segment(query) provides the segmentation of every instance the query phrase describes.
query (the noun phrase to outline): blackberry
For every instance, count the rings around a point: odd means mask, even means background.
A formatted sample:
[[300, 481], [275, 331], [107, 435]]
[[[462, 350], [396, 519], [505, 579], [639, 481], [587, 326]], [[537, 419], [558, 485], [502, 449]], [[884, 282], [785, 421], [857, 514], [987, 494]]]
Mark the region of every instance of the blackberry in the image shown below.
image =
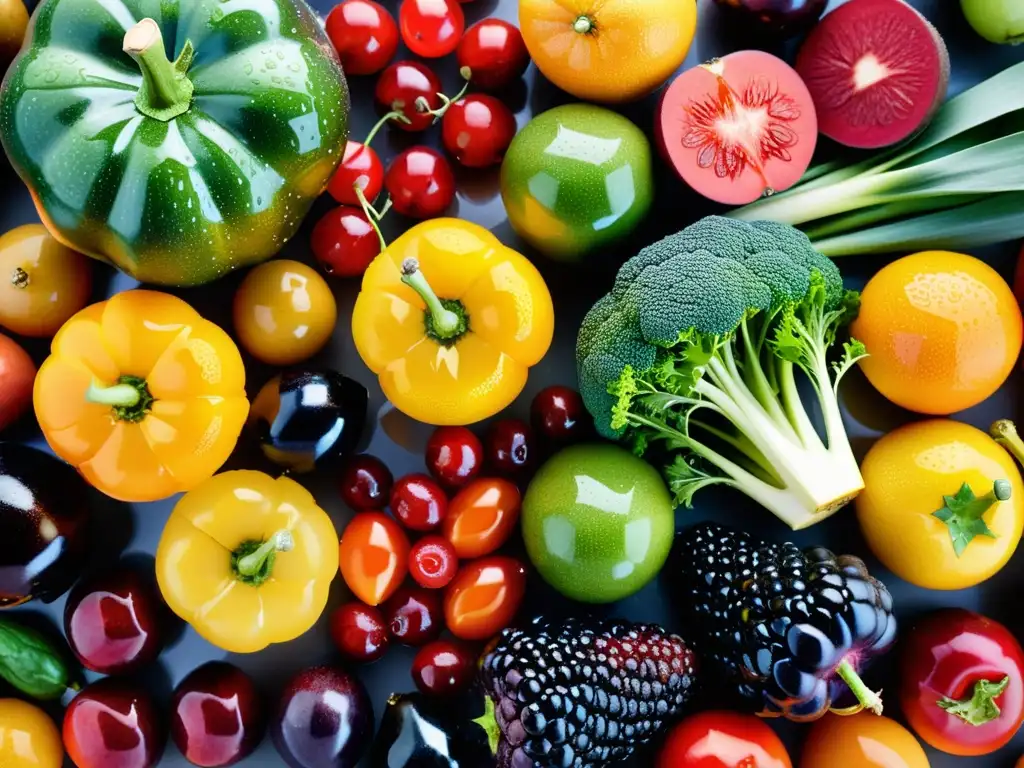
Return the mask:
[[802, 550], [792, 543], [774, 545], [719, 525], [705, 523], [677, 537], [675, 560], [681, 572], [681, 603], [703, 663], [727, 681], [743, 706], [757, 713], [799, 721], [814, 720], [830, 710], [861, 706], [881, 713], [881, 699], [861, 681], [859, 674], [874, 658], [892, 648], [897, 634], [891, 596], [885, 586], [870, 576], [860, 558], [836, 555], [821, 546]]
[[672, 720], [688, 699], [693, 685], [696, 661], [693, 653], [684, 641], [657, 626], [610, 621], [597, 622], [572, 619], [554, 624], [537, 623], [527, 629], [506, 629], [483, 661], [480, 674], [484, 690], [494, 700], [496, 720], [503, 736], [498, 749], [498, 768], [599, 768], [621, 765], [636, 749], [656, 736], [664, 724]]

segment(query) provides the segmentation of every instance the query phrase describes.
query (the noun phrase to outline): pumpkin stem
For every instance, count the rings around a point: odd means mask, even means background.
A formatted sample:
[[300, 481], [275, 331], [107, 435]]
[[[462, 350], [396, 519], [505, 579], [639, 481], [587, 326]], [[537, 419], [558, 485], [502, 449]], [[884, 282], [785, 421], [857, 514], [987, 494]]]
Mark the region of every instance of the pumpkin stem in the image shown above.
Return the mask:
[[144, 81], [138, 92], [135, 101], [137, 109], [146, 116], [166, 122], [186, 112], [190, 107], [194, 88], [186, 73], [194, 56], [192, 43], [187, 40], [178, 59], [172, 63], [167, 57], [160, 28], [152, 18], [144, 18], [126, 32], [123, 42], [123, 50], [134, 59], [139, 66]]

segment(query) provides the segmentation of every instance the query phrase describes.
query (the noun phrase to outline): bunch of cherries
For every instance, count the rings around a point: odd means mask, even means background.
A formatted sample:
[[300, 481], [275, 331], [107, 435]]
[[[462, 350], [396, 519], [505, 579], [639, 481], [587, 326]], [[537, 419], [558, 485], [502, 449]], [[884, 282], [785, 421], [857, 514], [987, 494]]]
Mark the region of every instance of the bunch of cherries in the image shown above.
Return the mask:
[[[543, 390], [532, 400], [531, 425], [515, 418], [494, 421], [482, 441], [467, 427], [439, 427], [427, 443], [425, 462], [430, 474], [410, 474], [396, 480], [380, 459], [366, 455], [353, 457], [342, 470], [340, 490], [344, 501], [357, 512], [344, 530], [340, 546], [341, 573], [357, 600], [340, 606], [331, 617], [331, 633], [340, 652], [351, 661], [370, 662], [381, 658], [392, 641], [421, 648], [413, 661], [412, 677], [423, 693], [446, 694], [463, 690], [473, 679], [479, 648], [472, 645], [490, 638], [514, 620], [526, 590], [526, 568], [519, 559], [497, 553], [515, 533], [521, 506], [520, 484], [527, 481], [538, 457], [537, 437], [548, 450], [587, 438], [593, 426], [577, 391], [556, 385]], [[439, 639], [445, 625], [456, 640]], [[381, 510], [389, 505], [391, 516]]]
[[[385, 170], [378, 154], [369, 145], [384, 124], [418, 134], [440, 120], [443, 148], [463, 166], [483, 169], [500, 163], [517, 130], [513, 112], [494, 95], [465, 92], [470, 84], [494, 92], [521, 76], [530, 62], [522, 36], [517, 27], [497, 18], [484, 19], [466, 30], [463, 12], [456, 0], [403, 0], [399, 12], [401, 36], [407, 47], [422, 58], [439, 58], [456, 51], [458, 66], [467, 86], [453, 100], [444, 95], [440, 80], [428, 66], [414, 60], [391, 63], [398, 46], [399, 26], [387, 10], [372, 0], [344, 0], [327, 15], [326, 29], [348, 75], [380, 74], [375, 89], [375, 101], [383, 116], [363, 142], [348, 140], [341, 162], [326, 190], [341, 205], [323, 216], [313, 229], [311, 247], [326, 272], [344, 277], [360, 276], [385, 245], [376, 224], [389, 208], [413, 219], [427, 219], [443, 215], [455, 198], [455, 178], [447, 158], [432, 147], [416, 145], [400, 153]], [[384, 188], [389, 197], [379, 211], [373, 205]]]

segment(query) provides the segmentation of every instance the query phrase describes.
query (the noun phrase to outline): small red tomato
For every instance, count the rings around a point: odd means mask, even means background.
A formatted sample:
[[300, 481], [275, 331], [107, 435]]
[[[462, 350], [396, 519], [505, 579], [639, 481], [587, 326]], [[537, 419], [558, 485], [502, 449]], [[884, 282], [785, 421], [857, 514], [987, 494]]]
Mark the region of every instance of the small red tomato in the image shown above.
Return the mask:
[[330, 632], [335, 645], [343, 656], [355, 662], [366, 663], [376, 661], [386, 653], [390, 639], [384, 617], [378, 609], [359, 602], [350, 602], [339, 607], [332, 614], [330, 620]]
[[28, 408], [32, 401], [33, 388], [36, 371], [35, 365], [27, 353], [14, 341], [0, 333], [0, 431], [16, 421]]
[[485, 94], [471, 94], [450, 105], [442, 118], [442, 138], [445, 149], [465, 167], [476, 168], [490, 167], [501, 163], [517, 129], [515, 118], [510, 109], [495, 97]]
[[519, 518], [521, 506], [521, 495], [516, 485], [506, 480], [491, 478], [483, 478], [474, 481], [453, 498], [443, 528], [444, 537], [451, 542], [458, 557], [464, 559], [470, 559], [493, 553], [508, 540], [515, 528]]
[[65, 712], [63, 724], [63, 741], [69, 757], [77, 768], [151, 768], [157, 764], [163, 751], [166, 738], [164, 722], [152, 700], [143, 688], [116, 678], [107, 677], [89, 685], [73, 699]]
[[379, 237], [362, 209], [348, 206], [339, 206], [325, 214], [315, 225], [311, 234], [311, 248], [315, 257], [326, 273], [341, 277], [356, 277], [362, 275], [381, 250]]
[[460, 41], [457, 50], [457, 62], [462, 76], [478, 87], [490, 90], [501, 88], [524, 73], [530, 61], [529, 53], [519, 29], [512, 24], [497, 18], [487, 18], [471, 26]]
[[344, 502], [351, 508], [358, 511], [384, 508], [389, 501], [393, 484], [393, 475], [379, 458], [366, 454], [350, 457], [345, 463], [341, 471], [339, 483], [340, 494]]
[[590, 435], [593, 423], [592, 418], [586, 409], [581, 396], [577, 391], [568, 387], [555, 385], [541, 390], [534, 398], [531, 405], [531, 421], [534, 429], [549, 440], [560, 443], [576, 442]]
[[412, 586], [404, 586], [390, 598], [382, 608], [392, 638], [406, 645], [421, 646], [437, 638], [443, 629], [443, 618], [440, 594], [436, 591]]
[[501, 419], [492, 423], [485, 437], [485, 454], [489, 466], [500, 475], [515, 478], [522, 476], [532, 465], [534, 458], [532, 449], [534, 438], [531, 428], [523, 421], [516, 419]]
[[340, 57], [345, 75], [365, 75], [377, 73], [387, 65], [396, 52], [398, 43], [398, 28], [392, 15], [378, 3], [371, 0], [343, 0], [328, 15], [325, 22], [325, 30]]
[[434, 121], [434, 115], [429, 111], [438, 109], [441, 104], [442, 85], [436, 74], [424, 65], [414, 61], [400, 61], [389, 66], [378, 78], [375, 88], [375, 100], [382, 113], [399, 112], [406, 118], [408, 122], [392, 119], [389, 124], [406, 132], [420, 132], [428, 128]]
[[446, 624], [453, 635], [465, 640], [483, 640], [495, 635], [510, 624], [518, 611], [525, 593], [526, 583], [526, 569], [518, 560], [509, 557], [491, 556], [466, 564], [446, 590], [444, 602]]
[[439, 526], [447, 513], [448, 499], [443, 489], [427, 475], [417, 473], [403, 476], [395, 483], [390, 499], [391, 510], [395, 517], [411, 530], [422, 532], [434, 530]]
[[412, 677], [419, 690], [427, 695], [443, 696], [460, 693], [468, 688], [476, 674], [476, 654], [466, 645], [448, 640], [437, 640], [423, 647], [417, 652], [412, 665]]
[[399, 154], [390, 165], [385, 176], [385, 186], [391, 196], [394, 209], [402, 215], [417, 219], [427, 219], [441, 216], [453, 202], [455, 195], [455, 180], [450, 166], [444, 156], [432, 148], [421, 146], [415, 146]]
[[383, 186], [384, 168], [377, 152], [365, 144], [349, 140], [346, 145], [342, 161], [334, 172], [327, 186], [327, 191], [339, 204], [353, 206], [361, 209], [361, 202], [356, 192], [356, 187], [360, 188], [365, 199], [371, 203], [379, 196]]
[[756, 716], [729, 712], [708, 711], [691, 716], [681, 721], [672, 729], [657, 759], [656, 768], [793, 768], [785, 746], [771, 728]]
[[379, 605], [395, 592], [401, 584], [407, 573], [409, 542], [403, 529], [391, 518], [380, 512], [362, 512], [353, 517], [345, 529], [339, 547], [340, 571], [348, 587], [357, 598], [371, 606]]
[[459, 4], [453, 0], [403, 0], [399, 10], [399, 22], [403, 40], [408, 48], [414, 53], [425, 58], [438, 58], [454, 52], [465, 29], [465, 20], [463, 12]]
[[983, 616], [961, 609], [948, 609], [931, 614], [915, 625], [904, 639], [901, 672], [901, 701], [904, 714], [918, 736], [937, 749], [959, 756], [977, 756], [992, 753], [1007, 744], [1024, 722], [1024, 652], [1016, 639], [1004, 626]]
[[477, 475], [483, 463], [483, 446], [475, 434], [466, 427], [458, 426], [444, 426], [436, 429], [428, 441], [425, 454], [427, 466], [431, 474], [442, 484], [449, 487], [462, 487]]
[[456, 574], [458, 567], [458, 557], [454, 547], [446, 538], [434, 535], [425, 537], [414, 544], [410, 551], [409, 573], [420, 586], [430, 589], [440, 589], [448, 585]]

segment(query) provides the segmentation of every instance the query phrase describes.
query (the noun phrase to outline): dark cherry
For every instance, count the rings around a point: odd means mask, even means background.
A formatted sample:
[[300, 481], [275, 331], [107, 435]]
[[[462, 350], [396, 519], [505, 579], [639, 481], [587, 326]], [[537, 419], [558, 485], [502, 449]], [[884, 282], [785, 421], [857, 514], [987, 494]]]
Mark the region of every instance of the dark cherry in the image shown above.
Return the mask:
[[435, 481], [425, 474], [416, 473], [401, 477], [396, 481], [390, 497], [390, 507], [394, 517], [407, 528], [414, 531], [423, 532], [434, 530], [441, 524], [447, 512], [448, 500], [444, 491]]
[[427, 110], [437, 110], [441, 105], [441, 100], [438, 94], [443, 91], [441, 81], [431, 69], [416, 61], [400, 61], [392, 64], [385, 69], [378, 78], [375, 88], [375, 101], [382, 115], [391, 112], [401, 112], [409, 122], [393, 119], [389, 121], [392, 126], [407, 132], [419, 132], [427, 129], [434, 122], [434, 115]]
[[444, 426], [436, 429], [428, 440], [425, 456], [427, 468], [436, 480], [448, 487], [455, 488], [464, 486], [477, 476], [483, 464], [483, 446], [475, 434], [466, 427], [458, 426]]
[[448, 695], [460, 693], [469, 687], [475, 677], [477, 655], [465, 644], [444, 639], [432, 642], [419, 650], [414, 659], [412, 666], [412, 677], [419, 690], [426, 694], [435, 695]]
[[120, 566], [92, 578], [82, 580], [70, 593], [64, 610], [64, 630], [70, 648], [85, 668], [104, 674], [126, 674], [134, 672], [157, 659], [165, 641], [169, 615], [156, 587], [151, 578], [130, 567]]
[[351, 768], [356, 766], [369, 745], [373, 735], [374, 719], [371, 702], [365, 687], [356, 677], [337, 667], [320, 666], [303, 670], [290, 680], [285, 689], [271, 728], [273, 743], [286, 764], [292, 768]]
[[531, 407], [531, 419], [533, 427], [539, 434], [552, 441], [562, 443], [576, 442], [589, 436], [593, 425], [592, 418], [586, 409], [581, 396], [577, 391], [569, 387], [554, 385], [541, 390], [533, 399]]
[[533, 452], [534, 436], [531, 427], [519, 419], [509, 419], [496, 420], [488, 430], [485, 440], [485, 453], [488, 464], [494, 471], [503, 476], [513, 478], [521, 477], [532, 465], [534, 458]]
[[215, 661], [206, 663], [194, 670], [181, 681], [174, 692], [171, 704], [171, 736], [177, 747], [190, 763], [207, 768], [217, 768], [234, 764], [251, 754], [262, 740], [266, 726], [264, 709], [258, 691], [250, 678], [238, 668], [228, 663]]
[[371, 455], [363, 454], [348, 458], [341, 471], [339, 483], [340, 493], [343, 500], [352, 510], [379, 510], [384, 508], [389, 502], [393, 485], [393, 475], [381, 460]]
[[103, 678], [87, 687], [72, 700], [65, 713], [63, 723], [63, 741], [69, 757], [77, 768], [150, 768], [159, 762], [166, 742], [164, 722], [148, 693], [140, 686], [115, 678]]
[[437, 638], [443, 629], [443, 613], [441, 592], [414, 586], [403, 586], [384, 604], [383, 610], [392, 638], [405, 645], [420, 646]]
[[390, 640], [387, 625], [381, 612], [377, 608], [355, 601], [339, 606], [330, 617], [330, 632], [335, 645], [343, 656], [355, 662], [368, 663], [379, 659], [386, 653]]

